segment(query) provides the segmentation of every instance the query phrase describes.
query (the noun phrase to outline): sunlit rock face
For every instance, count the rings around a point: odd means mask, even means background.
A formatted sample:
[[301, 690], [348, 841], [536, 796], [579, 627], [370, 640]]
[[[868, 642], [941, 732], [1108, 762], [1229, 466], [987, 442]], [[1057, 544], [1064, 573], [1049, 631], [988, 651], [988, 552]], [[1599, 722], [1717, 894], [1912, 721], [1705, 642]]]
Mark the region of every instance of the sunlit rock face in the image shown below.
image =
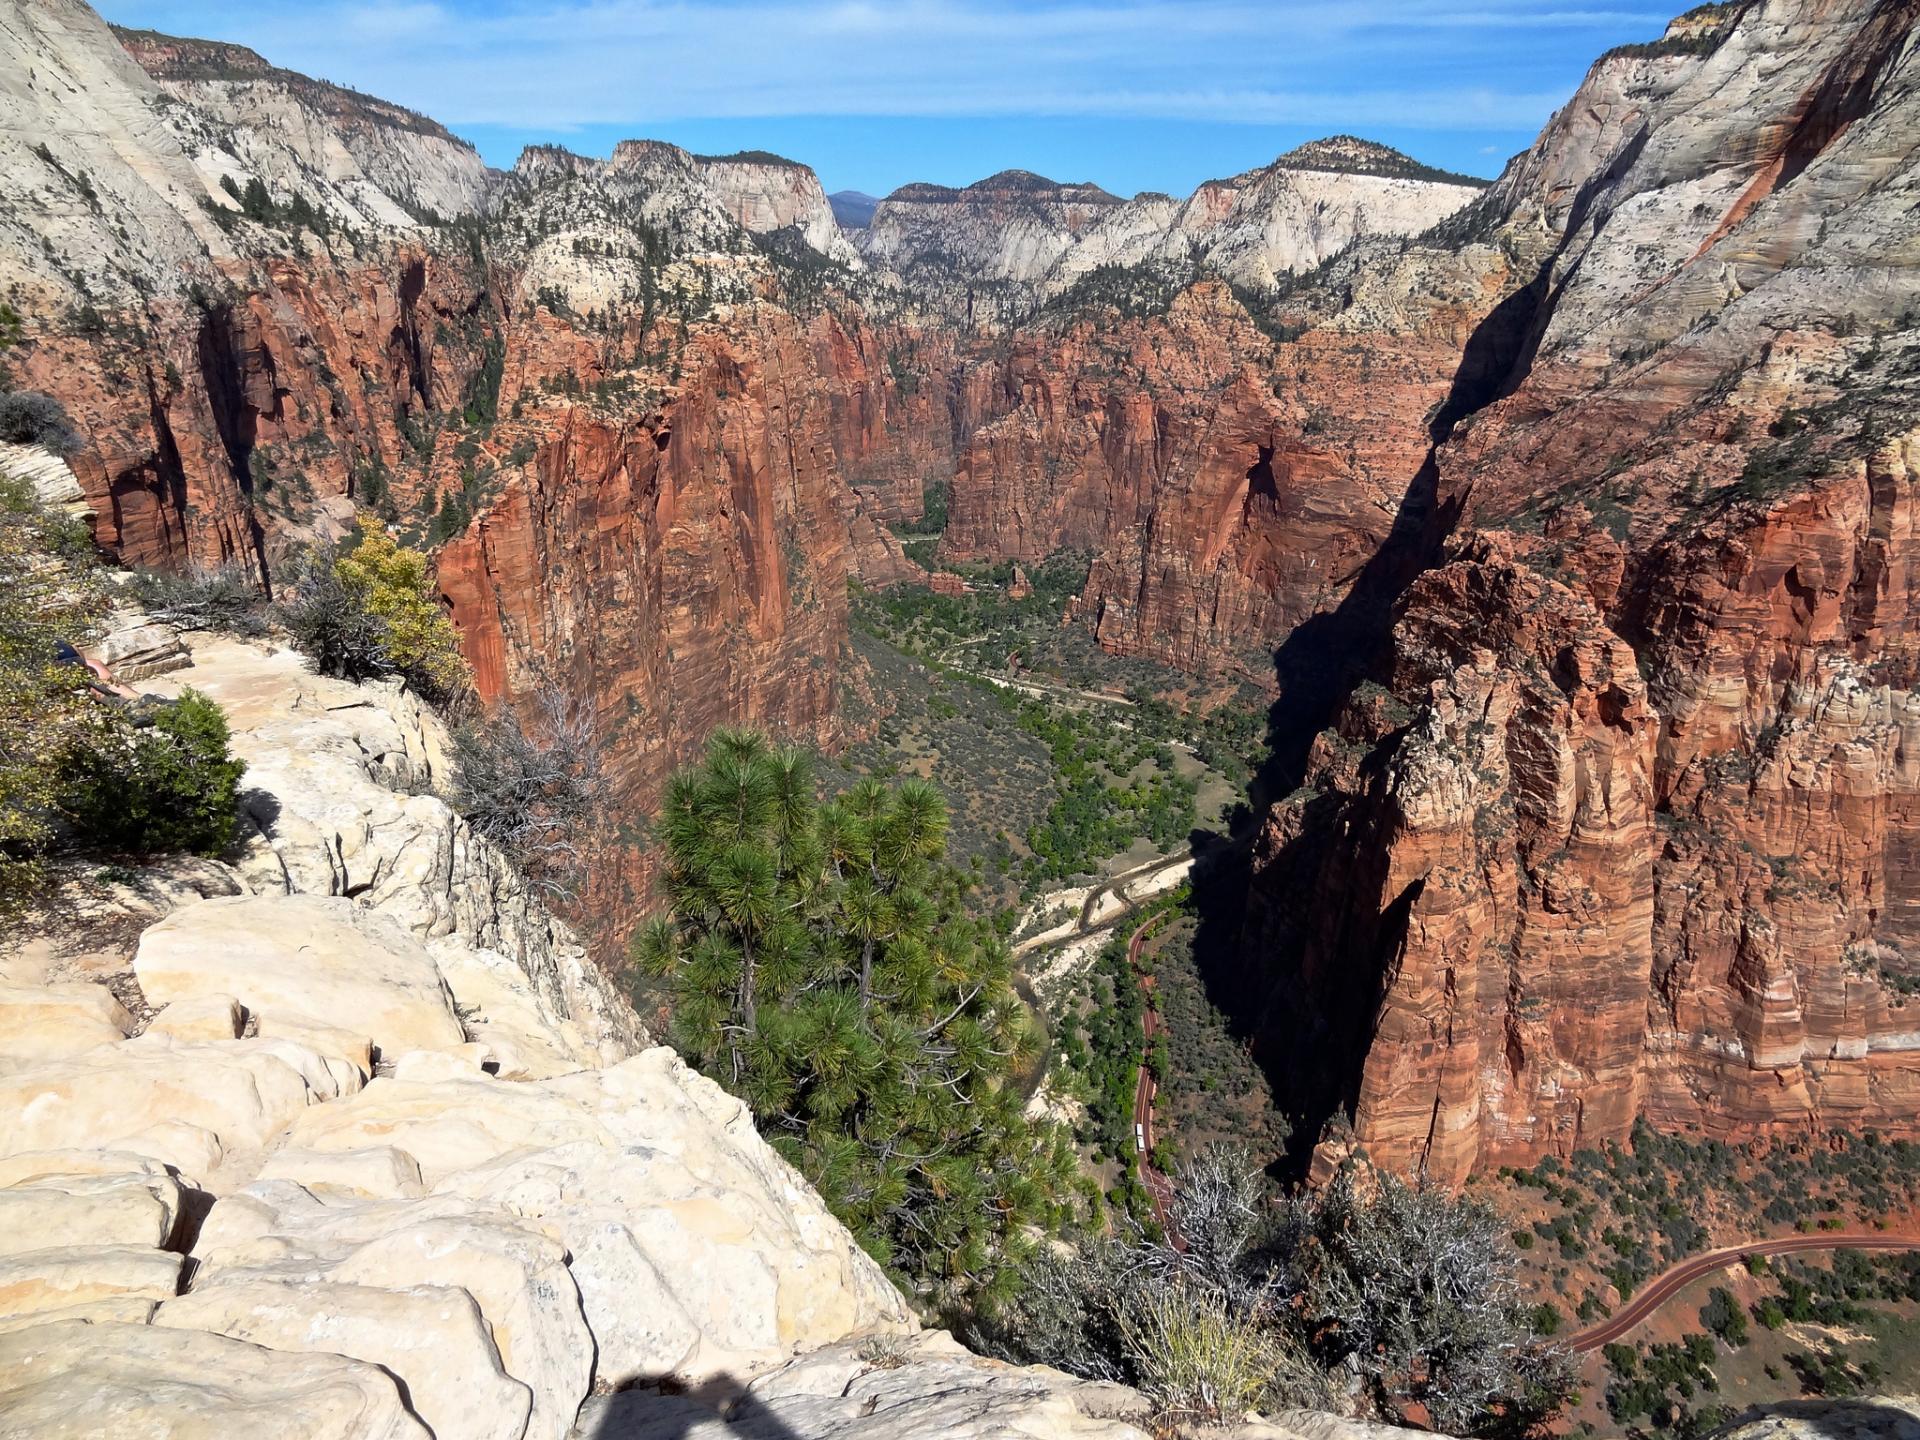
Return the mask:
[[1534, 145], [1484, 190], [1357, 140], [1326, 140], [1177, 200], [1007, 172], [961, 190], [907, 186], [849, 241], [810, 171], [767, 154], [705, 157], [635, 140], [601, 161], [537, 147], [502, 174], [426, 117], [276, 69], [242, 48], [115, 32], [65, 0], [3, 9], [0, 281], [28, 319], [13, 382], [60, 398], [84, 437], [70, 464], [101, 544], [132, 564], [244, 568], [267, 582], [370, 505], [430, 549], [484, 696], [513, 703], [556, 683], [594, 710], [617, 798], [574, 915], [602, 958], [652, 900], [648, 861], [630, 826], [716, 723], [747, 722], [829, 748], [841, 741], [848, 584], [933, 583], [891, 533], [920, 516], [928, 483], [952, 485], [935, 567], [1086, 553], [1090, 579], [1067, 615], [1107, 649], [1275, 695], [1276, 763], [1241, 946], [1269, 1045], [1327, 1059], [1288, 1096], [1309, 1135], [1336, 1118], [1392, 1164], [1450, 1174], [1619, 1134], [1636, 1113], [1737, 1135], [1841, 1120], [1901, 1129], [1910, 1115], [1910, 636], [1913, 18], [1905, 7], [1781, 0], [1687, 18], [1665, 42], [1602, 58]]
[[1430, 469], [1442, 567], [1401, 589], [1366, 676], [1313, 747], [1302, 790], [1272, 809], [1258, 851], [1245, 963], [1271, 977], [1270, 1038], [1277, 1047], [1338, 1034], [1341, 1063], [1300, 1081], [1301, 1114], [1399, 1169], [1447, 1177], [1622, 1135], [1636, 1114], [1734, 1137], [1836, 1124], [1913, 1134], [1912, 1091], [1920, 1070], [1909, 1003], [1913, 807], [1907, 744], [1915, 660], [1907, 579], [1912, 541], [1914, 279], [1900, 197], [1912, 176], [1914, 16], [1881, 8], [1773, 4], [1725, 15], [1713, 41], [1610, 57], [1459, 228], [1542, 262], [1481, 326], [1475, 404], [1440, 439]]

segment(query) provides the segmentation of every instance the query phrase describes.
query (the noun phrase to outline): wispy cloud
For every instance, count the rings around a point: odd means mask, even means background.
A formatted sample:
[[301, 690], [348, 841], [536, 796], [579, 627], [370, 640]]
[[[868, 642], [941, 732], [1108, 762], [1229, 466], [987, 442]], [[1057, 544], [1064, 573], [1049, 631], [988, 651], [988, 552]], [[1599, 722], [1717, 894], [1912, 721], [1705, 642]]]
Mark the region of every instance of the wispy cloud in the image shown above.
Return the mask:
[[1549, 0], [1346, 0], [1314, 0], [1019, 4], [997, 0], [743, 0], [739, 3], [635, 0], [425, 0], [387, 5], [358, 0], [260, 0], [242, 9], [217, 0], [108, 0], [102, 7], [116, 20], [249, 43], [277, 62], [406, 102], [454, 125], [566, 128], [727, 117], [833, 115], [928, 117], [1083, 116], [1455, 130], [1534, 127], [1565, 94], [1514, 63], [1530, 33], [1634, 31], [1657, 35], [1666, 10], [1561, 6]]

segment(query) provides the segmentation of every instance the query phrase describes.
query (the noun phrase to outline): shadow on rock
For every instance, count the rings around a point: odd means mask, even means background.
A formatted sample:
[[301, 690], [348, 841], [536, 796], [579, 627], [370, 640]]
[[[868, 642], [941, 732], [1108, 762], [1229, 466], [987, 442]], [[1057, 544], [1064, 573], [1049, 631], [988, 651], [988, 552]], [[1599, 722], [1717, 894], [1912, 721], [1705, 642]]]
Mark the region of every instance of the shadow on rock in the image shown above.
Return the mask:
[[1782, 1440], [1920, 1440], [1920, 1417], [1906, 1407], [1863, 1397], [1859, 1399], [1802, 1399], [1750, 1407], [1715, 1434], [1723, 1436], [1746, 1435]]
[[[831, 1430], [842, 1430], [860, 1415], [822, 1414], [817, 1417], [822, 1423], [803, 1430], [795, 1428], [740, 1382], [720, 1375], [693, 1394], [670, 1394], [650, 1389], [631, 1389], [589, 1399], [582, 1408], [572, 1440], [806, 1440]], [[833, 1405], [832, 1401], [812, 1400], [811, 1406]]]

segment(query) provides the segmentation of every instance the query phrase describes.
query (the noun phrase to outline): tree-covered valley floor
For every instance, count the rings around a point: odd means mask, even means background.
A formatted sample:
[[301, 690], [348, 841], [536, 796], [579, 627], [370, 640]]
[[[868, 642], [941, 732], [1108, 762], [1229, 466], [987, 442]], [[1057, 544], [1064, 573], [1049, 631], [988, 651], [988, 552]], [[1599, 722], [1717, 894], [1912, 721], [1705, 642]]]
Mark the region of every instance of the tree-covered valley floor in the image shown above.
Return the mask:
[[[1685, 1257], [1766, 1237], [1836, 1233], [1920, 1234], [1920, 1145], [1836, 1132], [1741, 1145], [1656, 1132], [1642, 1124], [1624, 1145], [1612, 1144], [1477, 1177], [1468, 1188], [1508, 1218], [1540, 1330], [1564, 1337], [1614, 1313], [1654, 1277]], [[1735, 1264], [1688, 1284], [1622, 1341], [1583, 1357], [1581, 1401], [1568, 1414], [1579, 1434], [1700, 1435], [1752, 1405], [1798, 1399], [1915, 1391], [1920, 1381], [1920, 1254], [1871, 1254], [1842, 1250]]]
[[[1191, 833], [1224, 838], [1244, 816], [1250, 779], [1261, 764], [1267, 696], [1254, 684], [1206, 687], [1153, 663], [1108, 655], [1063, 613], [1085, 581], [1085, 558], [1063, 553], [1027, 572], [1031, 593], [1014, 599], [1014, 567], [952, 567], [971, 587], [960, 597], [914, 587], [854, 592], [855, 648], [867, 681], [843, 697], [860, 739], [824, 771], [830, 788], [869, 775], [917, 774], [942, 788], [953, 807], [953, 849], [990, 902], [1038, 921], [1047, 893], [1184, 847]], [[1539, 1330], [1563, 1337], [1612, 1312], [1653, 1275], [1685, 1256], [1753, 1236], [1911, 1225], [1920, 1213], [1920, 1148], [1842, 1135], [1737, 1148], [1640, 1129], [1629, 1143], [1477, 1178], [1468, 1192], [1502, 1215]], [[1047, 1022], [1049, 1091], [1074, 1125], [1083, 1164], [1118, 1211], [1150, 1218], [1135, 1172], [1131, 1103], [1142, 1055], [1159, 1080], [1157, 1168], [1171, 1172], [1224, 1143], [1279, 1175], [1287, 1173], [1288, 1120], [1253, 1047], [1235, 977], [1225, 975], [1189, 889], [1134, 912], [1038, 994]], [[1751, 1404], [1920, 1386], [1920, 1258], [1844, 1253], [1787, 1258], [1692, 1283], [1622, 1344], [1583, 1357], [1580, 1396], [1565, 1420], [1574, 1433], [1697, 1435]], [[1159, 921], [1142, 957], [1164, 1034], [1143, 1053], [1141, 980], [1125, 962], [1125, 939], [1144, 921]], [[932, 565], [938, 529], [907, 531], [908, 554]]]
[[1106, 655], [1081, 626], [1061, 623], [1067, 605], [1086, 583], [1086, 559], [1063, 553], [1034, 570], [1031, 595], [1015, 599], [1008, 592], [1012, 566], [961, 569], [975, 589], [960, 597], [911, 586], [853, 593], [855, 676], [841, 695], [848, 730], [860, 737], [822, 771], [830, 788], [867, 776], [917, 775], [946, 793], [953, 815], [952, 849], [958, 861], [972, 869], [985, 899], [1022, 908], [1077, 879], [1098, 878], [1186, 848], [1196, 830], [1224, 834], [1243, 805], [1264, 726], [1266, 698], [1250, 685], [1214, 700], [1192, 679], [1153, 663]]

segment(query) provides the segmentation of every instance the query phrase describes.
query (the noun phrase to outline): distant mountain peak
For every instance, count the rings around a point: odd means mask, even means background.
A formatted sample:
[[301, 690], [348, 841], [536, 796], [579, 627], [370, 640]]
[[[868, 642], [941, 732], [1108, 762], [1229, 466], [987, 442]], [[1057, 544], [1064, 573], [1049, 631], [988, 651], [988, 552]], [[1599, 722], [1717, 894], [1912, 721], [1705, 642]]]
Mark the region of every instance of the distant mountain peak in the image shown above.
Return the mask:
[[1310, 141], [1278, 157], [1270, 168], [1323, 171], [1416, 180], [1484, 188], [1491, 183], [1484, 179], [1427, 165], [1387, 145], [1350, 135], [1341, 134]]
[[691, 158], [704, 165], [732, 164], [737, 165], [754, 165], [784, 168], [803, 169], [810, 168], [802, 162], [769, 151], [757, 149], [747, 149], [725, 154], [695, 154]]
[[150, 29], [136, 29], [114, 25], [108, 28], [124, 50], [156, 81], [278, 84], [338, 121], [409, 131], [473, 150], [471, 144], [428, 117], [406, 107], [347, 87], [277, 67], [251, 48], [234, 43], [174, 36]]
[[847, 229], [861, 229], [866, 227], [880, 201], [878, 197], [856, 190], [842, 190], [828, 195], [829, 205], [837, 222]]
[[966, 187], [968, 193], [1015, 193], [1033, 195], [1037, 197], [1067, 199], [1100, 203], [1121, 203], [1120, 199], [1093, 182], [1058, 182], [1033, 172], [1021, 169], [1007, 169], [989, 176]]

